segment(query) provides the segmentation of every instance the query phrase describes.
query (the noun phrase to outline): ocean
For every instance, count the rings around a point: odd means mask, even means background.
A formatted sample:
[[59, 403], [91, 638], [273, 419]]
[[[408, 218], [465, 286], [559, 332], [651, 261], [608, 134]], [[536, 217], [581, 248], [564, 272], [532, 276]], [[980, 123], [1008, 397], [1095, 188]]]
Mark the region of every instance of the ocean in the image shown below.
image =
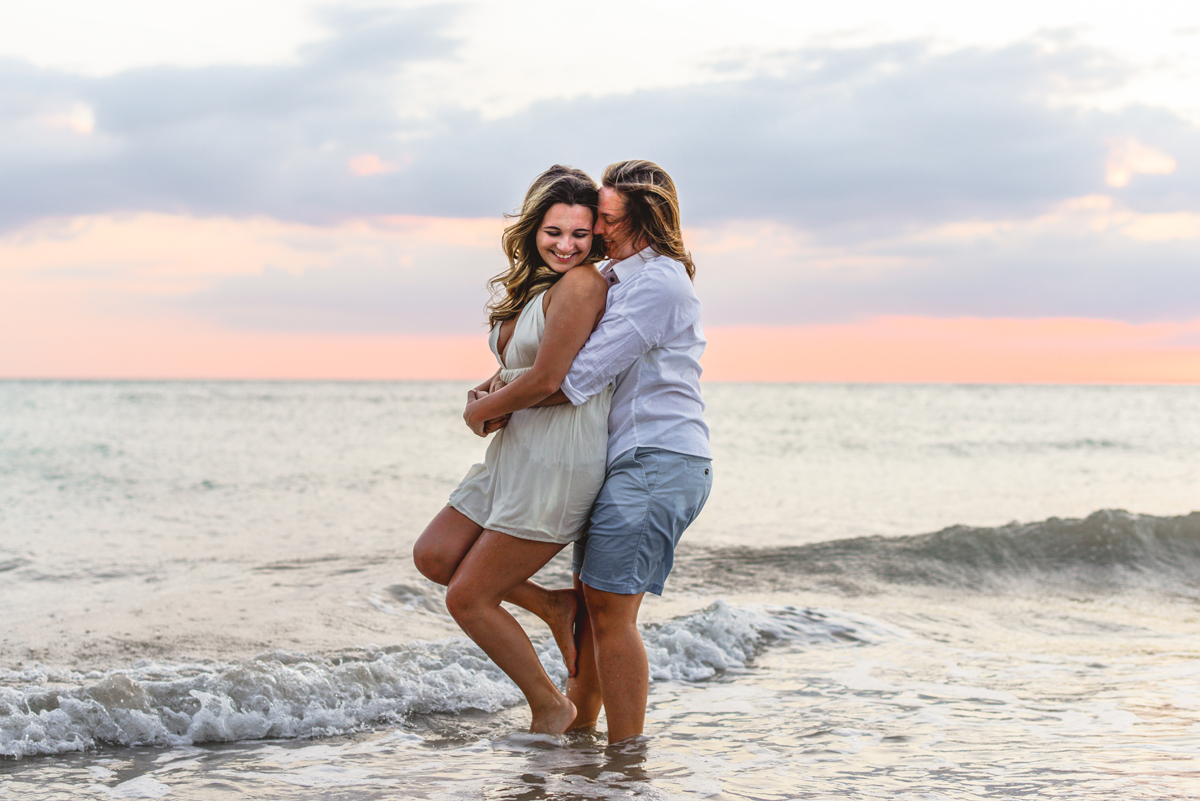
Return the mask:
[[[461, 424], [465, 382], [3, 382], [0, 395], [0, 799], [122, 798], [419, 799], [1195, 799], [1200, 789], [1200, 387], [706, 384], [715, 457], [713, 497], [684, 539], [664, 598], [647, 598], [641, 619], [652, 671], [646, 738], [626, 746], [607, 748], [602, 730], [553, 737], [525, 734], [529, 715], [517, 690], [456, 627], [445, 611], [443, 590], [416, 574], [411, 544], [485, 446]], [[519, 612], [553, 678], [566, 677], [553, 640], [540, 621]], [[551, 586], [569, 582], [569, 548], [539, 574]]]

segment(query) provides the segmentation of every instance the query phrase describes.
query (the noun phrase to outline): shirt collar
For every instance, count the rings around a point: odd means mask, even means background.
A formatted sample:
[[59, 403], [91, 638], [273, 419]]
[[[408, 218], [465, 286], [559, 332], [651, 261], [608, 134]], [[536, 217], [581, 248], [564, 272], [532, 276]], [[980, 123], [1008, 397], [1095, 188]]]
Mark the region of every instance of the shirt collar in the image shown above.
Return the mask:
[[610, 261], [607, 267], [617, 276], [618, 282], [625, 282], [637, 272], [643, 265], [658, 254], [649, 246], [641, 251], [619, 262]]

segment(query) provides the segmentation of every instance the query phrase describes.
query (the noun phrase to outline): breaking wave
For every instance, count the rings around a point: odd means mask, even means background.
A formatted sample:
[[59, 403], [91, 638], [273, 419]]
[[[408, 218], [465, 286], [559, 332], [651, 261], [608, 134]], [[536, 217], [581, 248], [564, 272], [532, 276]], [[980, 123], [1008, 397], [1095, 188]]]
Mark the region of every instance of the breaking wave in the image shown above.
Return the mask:
[[[416, 642], [393, 648], [321, 656], [273, 651], [239, 664], [166, 664], [144, 661], [129, 669], [87, 673], [41, 668], [0, 672], [0, 754], [12, 757], [78, 751], [104, 744], [174, 746], [219, 741], [327, 736], [385, 725], [402, 725], [414, 715], [480, 710], [491, 713], [523, 701], [517, 688], [469, 639], [450, 638], [436, 642]], [[740, 608], [718, 601], [705, 610], [644, 629], [652, 679], [700, 681], [744, 666], [766, 643], [781, 640], [830, 645], [868, 642], [895, 635], [886, 627], [852, 615], [790, 607]], [[561, 684], [566, 672], [552, 640], [534, 643], [549, 674]]]
[[1140, 589], [1195, 595], [1200, 588], [1200, 512], [1172, 517], [1141, 515], [1118, 510], [1102, 510], [1082, 519], [1051, 519], [1030, 523], [1011, 523], [997, 528], [954, 526], [935, 533], [895, 537], [865, 537], [770, 549], [732, 548], [707, 549], [685, 554], [678, 575], [687, 584], [723, 587], [753, 586], [763, 590], [818, 588], [850, 592], [875, 591], [890, 585], [926, 585], [967, 590], [1009, 591], [1031, 582], [1039, 588], [1106, 592]]

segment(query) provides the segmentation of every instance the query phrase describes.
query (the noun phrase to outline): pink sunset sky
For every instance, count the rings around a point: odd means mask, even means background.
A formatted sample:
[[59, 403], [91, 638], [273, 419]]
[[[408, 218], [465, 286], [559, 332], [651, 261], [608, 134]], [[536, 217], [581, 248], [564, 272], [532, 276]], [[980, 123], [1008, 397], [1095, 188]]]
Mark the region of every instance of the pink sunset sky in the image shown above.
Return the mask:
[[[678, 35], [634, 71], [621, 45], [612, 68], [567, 58], [550, 72], [536, 46], [554, 27], [534, 19], [553, 6], [529, 2], [530, 25], [517, 26], [486, 4], [263, 4], [231, 38], [217, 35], [221, 8], [181, 3], [170, 12], [121, 1], [94, 24], [126, 38], [124, 48], [68, 47], [52, 35], [54, 14], [89, 8], [61, 1], [22, 15], [0, 37], [5, 105], [0, 117], [0, 173], [8, 190], [0, 201], [0, 378], [474, 379], [494, 370], [482, 323], [487, 279], [504, 267], [498, 235], [532, 177], [551, 163], [568, 163], [598, 175], [607, 162], [639, 156], [658, 161], [677, 178], [709, 343], [704, 378], [719, 381], [1200, 383], [1200, 78], [1200, 32], [1170, 19], [1124, 31], [1119, 20], [1065, 18], [1052, 31], [1038, 20], [1036, 4], [1018, 3], [990, 26], [952, 18], [920, 24], [894, 17], [889, 5], [859, 2], [815, 19], [749, 2], [746, 20], [720, 25], [719, 4], [698, 3], [695, 19], [679, 20], [668, 3], [637, 4], [651, 25], [676, 26]], [[179, 36], [172, 52], [120, 24], [122, 13]], [[596, 22], [595, 36], [620, 36], [615, 20]]]

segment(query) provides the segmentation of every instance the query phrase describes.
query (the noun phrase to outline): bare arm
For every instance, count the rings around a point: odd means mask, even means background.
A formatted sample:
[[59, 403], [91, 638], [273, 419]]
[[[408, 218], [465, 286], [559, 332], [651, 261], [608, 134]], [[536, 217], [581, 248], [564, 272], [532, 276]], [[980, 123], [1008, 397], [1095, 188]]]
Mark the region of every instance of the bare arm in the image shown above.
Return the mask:
[[[478, 385], [467, 392], [467, 405], [479, 398], [484, 396], [491, 392], [496, 385], [503, 386], [503, 382], [499, 379], [502, 367]], [[482, 436], [492, 433], [506, 426], [511, 415], [506, 414], [498, 418], [486, 421], [476, 433]]]
[[569, 402], [569, 400], [562, 390], [560, 389], [555, 391], [555, 393], [537, 403], [533, 404], [533, 407], [543, 407], [557, 405]]
[[464, 417], [469, 427], [481, 435], [484, 422], [544, 402], [556, 393], [575, 356], [586, 341], [603, 312], [607, 293], [607, 284], [594, 268], [575, 268], [564, 275], [551, 291], [544, 332], [533, 367], [502, 388], [468, 404]]
[[478, 385], [467, 392], [467, 402], [468, 404], [491, 391], [491, 387], [498, 381], [501, 372], [498, 368], [497, 371], [490, 377], [482, 382]]

